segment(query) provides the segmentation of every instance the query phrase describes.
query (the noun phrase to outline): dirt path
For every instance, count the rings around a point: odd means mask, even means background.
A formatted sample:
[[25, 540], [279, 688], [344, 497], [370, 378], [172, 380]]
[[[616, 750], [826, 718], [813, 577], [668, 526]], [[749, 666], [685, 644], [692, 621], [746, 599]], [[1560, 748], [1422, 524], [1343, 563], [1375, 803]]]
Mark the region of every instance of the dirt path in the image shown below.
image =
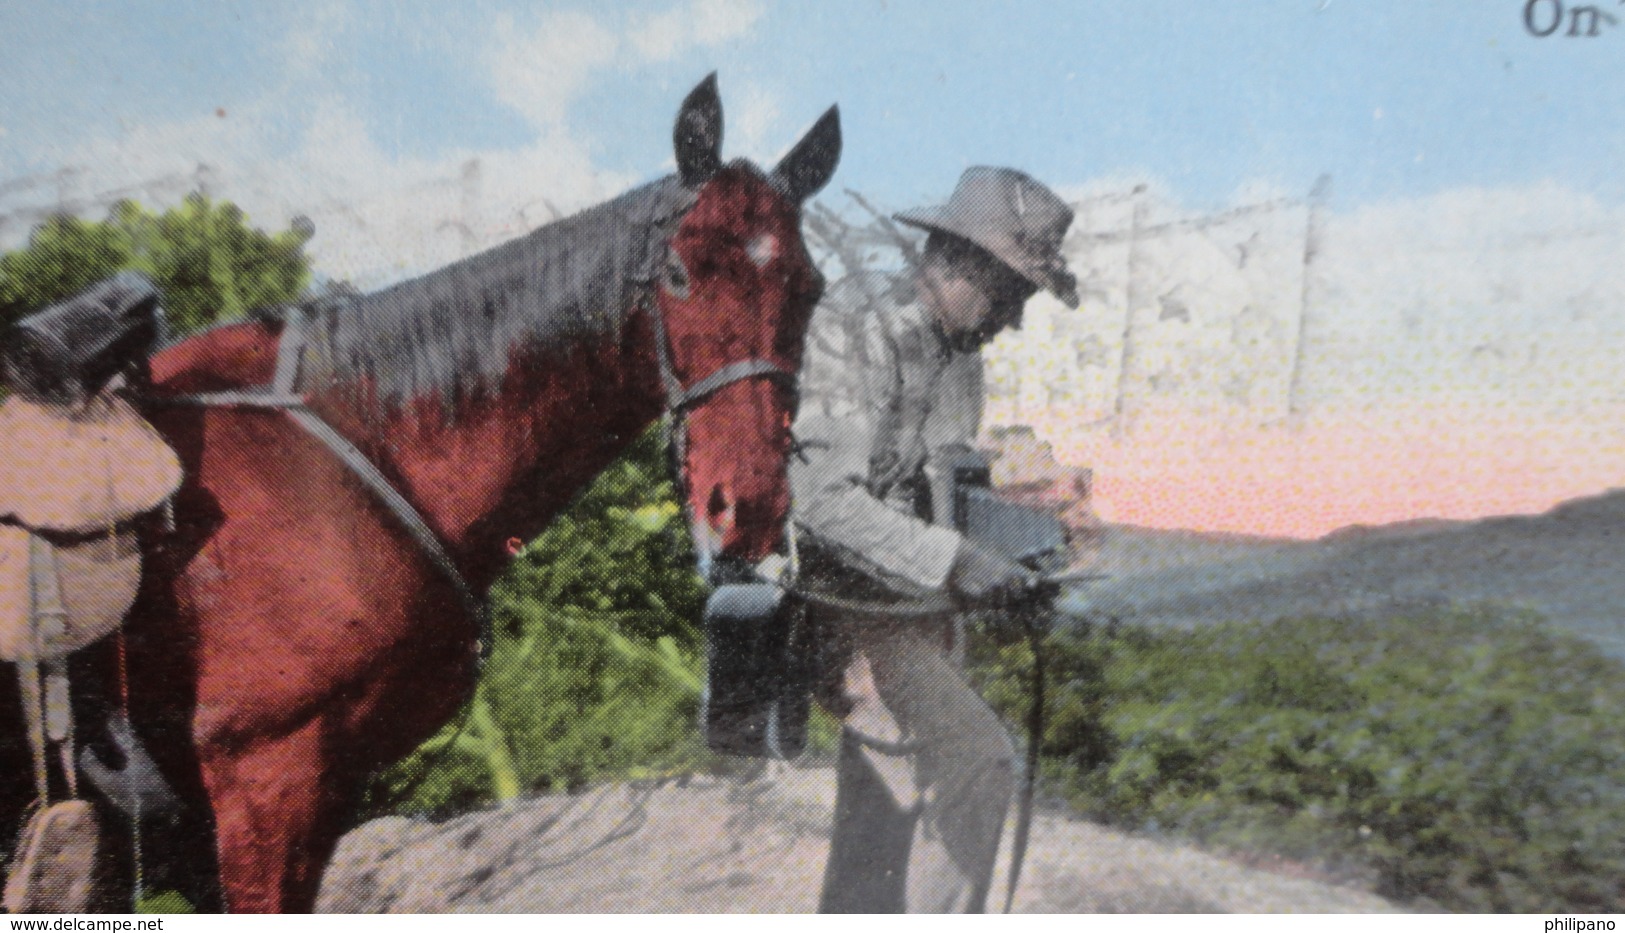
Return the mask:
[[[373, 821], [346, 836], [325, 877], [318, 910], [332, 912], [808, 912], [816, 907], [834, 795], [832, 770], [778, 768], [751, 780], [712, 777], [659, 786], [613, 785], [574, 796], [548, 796], [435, 824], [394, 817]], [[1368, 892], [1251, 869], [1184, 847], [1133, 837], [1055, 815], [1038, 817], [1015, 907], [1020, 912], [1387, 912], [1398, 907]], [[1001, 865], [996, 890], [1002, 907], [1005, 866]]]

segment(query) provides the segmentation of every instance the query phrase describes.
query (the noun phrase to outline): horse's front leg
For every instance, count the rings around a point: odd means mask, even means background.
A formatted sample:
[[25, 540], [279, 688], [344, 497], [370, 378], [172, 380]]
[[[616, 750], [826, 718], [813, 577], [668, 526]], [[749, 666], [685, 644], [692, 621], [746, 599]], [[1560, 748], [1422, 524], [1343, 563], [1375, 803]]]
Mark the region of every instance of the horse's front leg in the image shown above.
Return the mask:
[[283, 735], [215, 746], [205, 743], [199, 748], [203, 775], [215, 817], [219, 865], [227, 909], [232, 912], [309, 912], [314, 908], [322, 871], [340, 837], [340, 802], [346, 799], [350, 778], [333, 767], [326, 746], [328, 717], [318, 715], [305, 724]]

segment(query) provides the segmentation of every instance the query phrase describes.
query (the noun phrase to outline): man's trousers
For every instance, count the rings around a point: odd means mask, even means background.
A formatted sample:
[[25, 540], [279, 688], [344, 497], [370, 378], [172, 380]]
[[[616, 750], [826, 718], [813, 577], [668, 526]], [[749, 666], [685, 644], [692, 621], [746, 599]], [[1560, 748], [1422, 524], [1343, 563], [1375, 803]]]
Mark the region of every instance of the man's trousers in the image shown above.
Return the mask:
[[1005, 816], [1014, 786], [1015, 754], [1008, 734], [992, 710], [967, 684], [949, 652], [951, 624], [936, 620], [855, 617], [844, 613], [820, 626], [849, 642], [842, 685], [847, 713], [839, 755], [836, 813], [820, 908], [824, 912], [921, 912], [982, 911], [986, 905]]

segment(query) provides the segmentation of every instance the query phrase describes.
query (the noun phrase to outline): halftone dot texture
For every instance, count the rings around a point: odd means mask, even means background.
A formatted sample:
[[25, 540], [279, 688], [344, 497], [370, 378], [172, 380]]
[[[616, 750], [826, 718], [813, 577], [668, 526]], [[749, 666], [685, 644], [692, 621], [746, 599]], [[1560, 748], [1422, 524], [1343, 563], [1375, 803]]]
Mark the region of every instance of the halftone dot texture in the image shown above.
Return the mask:
[[[808, 913], [817, 909], [836, 785], [831, 766], [772, 765], [756, 775], [600, 786], [578, 795], [546, 796], [437, 823], [393, 817], [368, 823], [346, 836], [325, 875], [317, 909], [322, 912], [561, 912]], [[1398, 908], [1375, 895], [1288, 874], [1244, 867], [1188, 847], [1141, 838], [1053, 815], [1037, 817], [1015, 912], [1387, 912]], [[1010, 847], [1008, 826], [995, 877], [995, 900], [1001, 905]]]

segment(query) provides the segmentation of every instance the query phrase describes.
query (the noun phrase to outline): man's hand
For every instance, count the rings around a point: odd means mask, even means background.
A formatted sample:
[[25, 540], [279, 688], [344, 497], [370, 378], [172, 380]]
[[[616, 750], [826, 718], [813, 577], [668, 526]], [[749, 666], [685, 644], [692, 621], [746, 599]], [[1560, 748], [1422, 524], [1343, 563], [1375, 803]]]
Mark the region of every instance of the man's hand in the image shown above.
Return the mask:
[[952, 590], [969, 602], [993, 609], [1011, 609], [1031, 604], [1054, 595], [1057, 588], [1034, 571], [966, 539], [961, 544], [948, 580]]

